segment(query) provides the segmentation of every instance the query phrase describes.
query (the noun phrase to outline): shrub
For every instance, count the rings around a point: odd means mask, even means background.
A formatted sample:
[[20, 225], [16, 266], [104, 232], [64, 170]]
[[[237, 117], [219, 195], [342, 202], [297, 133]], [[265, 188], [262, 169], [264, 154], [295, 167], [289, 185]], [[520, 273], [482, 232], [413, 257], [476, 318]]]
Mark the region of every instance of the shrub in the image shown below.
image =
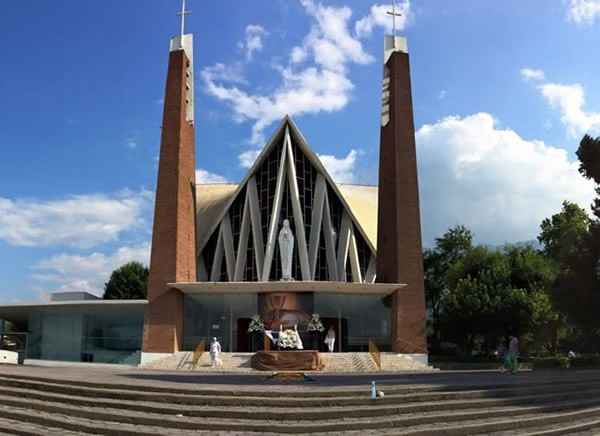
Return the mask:
[[580, 355], [570, 359], [570, 367], [578, 369], [579, 368], [600, 368], [600, 355]]
[[569, 358], [562, 356], [551, 356], [549, 357], [540, 357], [532, 359], [533, 369], [563, 369], [569, 367]]

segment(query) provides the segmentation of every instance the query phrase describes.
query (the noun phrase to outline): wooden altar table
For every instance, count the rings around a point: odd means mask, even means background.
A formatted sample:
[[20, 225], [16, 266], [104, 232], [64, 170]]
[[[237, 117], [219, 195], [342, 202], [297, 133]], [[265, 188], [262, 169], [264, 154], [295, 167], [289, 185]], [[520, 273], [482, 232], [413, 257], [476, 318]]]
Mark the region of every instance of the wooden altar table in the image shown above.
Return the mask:
[[259, 351], [252, 356], [251, 363], [252, 368], [257, 370], [268, 371], [317, 371], [322, 369], [323, 365], [318, 351], [309, 350], [303, 351]]

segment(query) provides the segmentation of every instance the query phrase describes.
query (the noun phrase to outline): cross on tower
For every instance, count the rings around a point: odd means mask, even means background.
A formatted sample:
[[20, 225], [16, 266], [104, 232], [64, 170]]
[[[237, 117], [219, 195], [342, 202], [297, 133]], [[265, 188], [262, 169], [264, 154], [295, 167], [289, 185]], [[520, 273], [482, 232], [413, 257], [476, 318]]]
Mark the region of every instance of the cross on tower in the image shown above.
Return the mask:
[[393, 36], [395, 37], [397, 32], [396, 31], [396, 17], [402, 16], [402, 14], [396, 12], [396, 1], [394, 0], [392, 0], [392, 11], [388, 11], [387, 14], [392, 16], [393, 24]]
[[184, 30], [185, 28], [185, 16], [191, 14], [191, 11], [187, 11], [186, 8], [186, 1], [182, 0], [182, 7], [181, 12], [177, 13], [178, 16], [181, 16], [181, 35], [183, 41]]

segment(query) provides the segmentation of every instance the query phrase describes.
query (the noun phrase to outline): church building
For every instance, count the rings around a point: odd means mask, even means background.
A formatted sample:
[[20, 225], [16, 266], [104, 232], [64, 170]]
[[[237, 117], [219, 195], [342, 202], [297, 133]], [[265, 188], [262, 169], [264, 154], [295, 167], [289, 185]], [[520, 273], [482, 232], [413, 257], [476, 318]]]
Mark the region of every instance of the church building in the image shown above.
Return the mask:
[[[183, 33], [171, 40], [165, 93], [147, 301], [109, 301], [62, 297], [48, 304], [0, 306], [0, 319], [11, 321], [29, 335], [28, 358], [98, 361], [110, 361], [111, 347], [124, 351], [123, 357], [134, 353], [143, 365], [218, 338], [224, 352], [252, 352], [258, 350], [247, 331], [252, 319], [259, 316], [268, 331], [296, 327], [302, 336], [311, 317], [318, 314], [325, 328], [336, 332], [335, 352], [367, 351], [370, 341], [383, 351], [407, 354], [427, 362], [425, 309], [418, 186], [409, 60], [406, 38], [385, 36], [381, 112], [372, 115], [381, 120], [379, 186], [336, 184], [291, 117], [283, 118], [240, 184], [196, 184], [196, 152], [195, 119], [193, 35]], [[111, 337], [108, 341], [89, 341], [89, 337]], [[212, 152], [201, 143], [202, 157]], [[321, 339], [315, 348], [326, 349]]]

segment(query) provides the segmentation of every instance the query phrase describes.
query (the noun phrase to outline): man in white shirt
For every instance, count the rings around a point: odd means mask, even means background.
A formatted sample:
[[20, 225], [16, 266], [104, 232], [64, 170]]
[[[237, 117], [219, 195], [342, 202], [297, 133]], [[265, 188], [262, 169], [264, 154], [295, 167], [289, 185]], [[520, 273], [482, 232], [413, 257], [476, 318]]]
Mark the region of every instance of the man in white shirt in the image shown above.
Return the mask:
[[213, 337], [213, 339], [210, 345], [210, 349], [211, 367], [216, 368], [214, 367], [221, 366], [220, 352], [221, 354], [221, 346], [216, 337]]

